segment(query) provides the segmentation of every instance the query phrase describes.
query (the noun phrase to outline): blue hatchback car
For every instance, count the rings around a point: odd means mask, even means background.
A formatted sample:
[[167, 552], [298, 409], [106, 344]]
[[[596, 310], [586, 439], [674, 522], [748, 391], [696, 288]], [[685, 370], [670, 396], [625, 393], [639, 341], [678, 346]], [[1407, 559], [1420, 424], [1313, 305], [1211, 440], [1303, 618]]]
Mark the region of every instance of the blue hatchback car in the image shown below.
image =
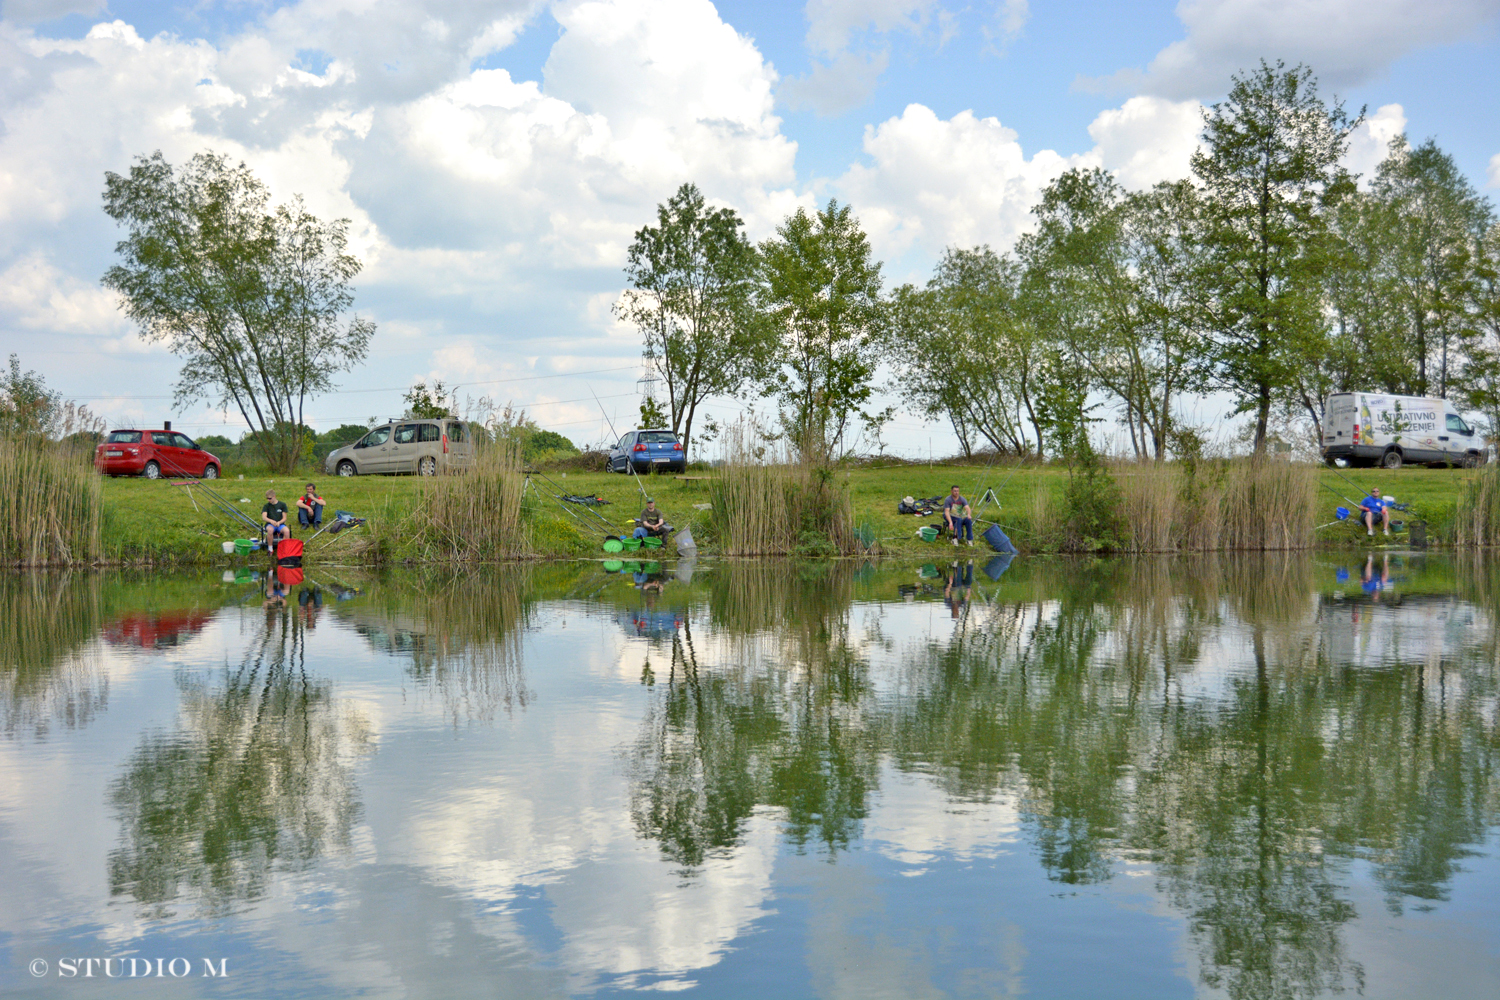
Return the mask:
[[611, 472], [627, 473], [633, 468], [636, 473], [663, 472], [681, 473], [685, 471], [685, 452], [674, 431], [662, 429], [637, 429], [625, 433], [617, 444], [610, 447], [607, 470]]

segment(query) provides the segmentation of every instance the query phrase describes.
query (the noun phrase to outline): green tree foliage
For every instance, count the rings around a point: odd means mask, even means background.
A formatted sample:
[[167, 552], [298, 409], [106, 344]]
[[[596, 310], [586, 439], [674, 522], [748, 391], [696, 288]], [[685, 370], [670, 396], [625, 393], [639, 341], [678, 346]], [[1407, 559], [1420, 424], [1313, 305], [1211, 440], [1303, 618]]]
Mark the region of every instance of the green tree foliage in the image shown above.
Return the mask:
[[662, 428], [668, 426], [670, 418], [661, 408], [659, 403], [653, 398], [648, 397], [641, 402], [639, 409], [639, 427], [645, 429]]
[[1020, 295], [1021, 269], [1017, 262], [984, 246], [971, 249], [948, 248], [925, 289], [903, 284], [890, 299], [890, 353], [901, 393], [908, 404], [925, 416], [949, 420], [966, 456], [979, 440], [998, 450], [1016, 454], [1041, 453], [1041, 432], [1035, 404], [1045, 350]]
[[18, 356], [13, 353], [9, 357], [7, 370], [0, 371], [0, 434], [7, 436], [45, 435], [55, 422], [64, 404], [59, 394], [46, 386], [44, 377], [34, 371], [22, 372]]
[[209, 401], [240, 412], [269, 466], [290, 471], [303, 450], [298, 434], [306, 401], [332, 389], [334, 376], [364, 360], [375, 324], [357, 317], [344, 320], [354, 301], [350, 282], [362, 266], [347, 250], [347, 219], [324, 223], [307, 212], [299, 199], [271, 209], [269, 191], [246, 166], [210, 152], [199, 153], [178, 171], [159, 153], [137, 159], [127, 175], [106, 173], [104, 209], [127, 233], [115, 248], [119, 262], [108, 270], [102, 282], [123, 296], [125, 311], [148, 340], [163, 342], [184, 361], [175, 390], [178, 403]]
[[767, 331], [756, 310], [757, 258], [755, 247], [743, 234], [743, 222], [731, 208], [709, 209], [696, 186], [685, 183], [658, 211], [657, 225], [639, 229], [629, 249], [626, 273], [632, 285], [616, 307], [616, 315], [636, 326], [644, 336], [647, 360], [660, 375], [667, 391], [670, 422], [643, 422], [643, 426], [668, 426], [681, 435], [685, 449], [690, 448], [694, 416], [699, 405], [708, 396], [737, 394], [762, 370], [768, 351]]
[[1339, 104], [1329, 107], [1320, 97], [1311, 71], [1302, 65], [1290, 70], [1263, 62], [1256, 72], [1234, 78], [1229, 97], [1206, 111], [1202, 145], [1191, 164], [1203, 187], [1204, 209], [1201, 231], [1205, 257], [1195, 282], [1198, 299], [1205, 307], [1215, 385], [1233, 396], [1241, 411], [1255, 414], [1254, 452], [1265, 452], [1267, 423], [1274, 403], [1283, 398], [1297, 368], [1320, 356], [1326, 332], [1322, 283], [1336, 256], [1329, 216], [1339, 200], [1353, 190], [1353, 180], [1338, 164], [1346, 151], [1348, 135], [1364, 118], [1350, 119]]
[[779, 365], [770, 373], [768, 384], [779, 400], [792, 438], [804, 455], [822, 459], [847, 451], [850, 422], [871, 398], [884, 317], [879, 262], [873, 261], [868, 240], [849, 206], [830, 200], [826, 208], [811, 215], [800, 208], [781, 225], [774, 237], [761, 245], [764, 276], [764, 304], [775, 326]]
[[436, 380], [430, 388], [423, 379], [413, 385], [402, 398], [407, 404], [407, 414], [413, 418], [436, 419], [448, 416], [455, 411], [456, 405], [451, 399], [452, 393], [441, 380]]
[[1475, 333], [1464, 371], [1465, 398], [1469, 405], [1486, 413], [1492, 433], [1500, 428], [1500, 222], [1493, 222], [1476, 242], [1474, 258], [1474, 279], [1470, 287], [1470, 307]]
[[366, 426], [354, 424], [344, 424], [318, 435], [319, 441], [332, 444], [341, 444], [358, 440], [370, 429]]
[[523, 447], [523, 457], [529, 460], [548, 454], [562, 453], [570, 455], [578, 453], [579, 449], [570, 439], [555, 431], [535, 428], [527, 434]]
[[1197, 194], [1189, 183], [1163, 184], [1146, 193], [1128, 194], [1109, 173], [1097, 169], [1068, 171], [1048, 186], [1036, 210], [1039, 231], [1022, 239], [1020, 253], [1027, 263], [1027, 284], [1045, 340], [1064, 347], [1067, 358], [1088, 373], [1091, 388], [1101, 391], [1117, 403], [1135, 455], [1165, 458], [1172, 427], [1172, 403], [1179, 394], [1201, 384], [1199, 313], [1190, 297], [1188, 276], [1199, 261], [1192, 229], [1200, 212]]
[[222, 435], [206, 435], [196, 439], [196, 443], [206, 449], [222, 449], [232, 447], [234, 443], [229, 438]]

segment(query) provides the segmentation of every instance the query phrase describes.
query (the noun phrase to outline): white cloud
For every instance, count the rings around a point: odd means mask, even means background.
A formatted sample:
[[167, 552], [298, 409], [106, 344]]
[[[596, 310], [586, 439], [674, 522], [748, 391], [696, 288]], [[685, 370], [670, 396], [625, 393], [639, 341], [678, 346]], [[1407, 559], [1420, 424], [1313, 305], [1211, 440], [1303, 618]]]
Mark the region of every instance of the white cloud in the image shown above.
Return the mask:
[[1500, 188], [1500, 153], [1496, 153], [1489, 161], [1487, 172], [1488, 187]]
[[809, 26], [805, 42], [815, 57], [807, 75], [785, 79], [779, 91], [782, 99], [790, 109], [810, 108], [822, 116], [834, 116], [860, 106], [872, 93], [889, 60], [889, 50], [882, 37], [898, 31], [921, 35], [933, 21], [937, 22], [941, 42], [952, 34], [954, 17], [934, 0], [808, 0], [805, 11]]
[[1197, 147], [1202, 128], [1202, 105], [1195, 100], [1177, 102], [1155, 97], [1140, 96], [1129, 99], [1122, 107], [1101, 112], [1087, 128], [1096, 145], [1095, 152], [1104, 166], [1115, 172], [1122, 183], [1130, 188], [1145, 188], [1164, 180], [1176, 180], [1189, 176], [1191, 156]]
[[930, 21], [938, 5], [936, 0], [808, 0], [805, 11], [808, 23], [807, 44], [814, 52], [831, 56], [849, 48], [855, 34], [868, 30], [883, 34], [899, 30], [916, 33], [922, 31]]
[[130, 336], [131, 328], [120, 313], [116, 294], [61, 272], [40, 253], [34, 253], [16, 261], [0, 273], [0, 315], [7, 326], [50, 335], [120, 337], [128, 344], [140, 343]]
[[1030, 17], [1029, 0], [996, 0], [991, 21], [992, 26], [987, 26], [982, 29], [985, 36], [999, 48], [1019, 36]]
[[866, 129], [863, 146], [871, 165], [855, 165], [838, 180], [834, 187], [853, 204], [878, 256], [892, 257], [917, 247], [935, 255], [948, 245], [969, 246], [986, 243], [1005, 249], [1030, 225], [1030, 211], [1047, 183], [1066, 169], [1098, 163], [1093, 153], [1068, 158], [1046, 149], [1027, 159], [1014, 131], [992, 118], [978, 118], [966, 110], [945, 121], [924, 105], [911, 104], [898, 117]]
[[814, 62], [808, 75], [787, 79], [778, 91], [789, 110], [808, 108], [825, 117], [836, 116], [861, 105], [873, 91], [888, 62], [888, 54], [884, 52], [863, 55], [852, 52], [842, 52], [829, 63]]
[[9, 20], [22, 23], [29, 23], [50, 20], [74, 13], [90, 16], [103, 12], [107, 5], [106, 0], [6, 0], [0, 7], [0, 15]]
[[1253, 70], [1262, 58], [1311, 65], [1325, 88], [1347, 88], [1371, 79], [1401, 57], [1417, 49], [1473, 37], [1500, 14], [1500, 0], [1431, 0], [1422, 4], [1404, 0], [1181, 0], [1176, 9], [1187, 35], [1159, 52], [1144, 73], [1129, 68], [1105, 80], [1079, 80], [1084, 87], [1123, 87], [1172, 98], [1214, 95], [1226, 91], [1231, 73]]
[[1347, 168], [1361, 177], [1361, 186], [1367, 186], [1381, 161], [1387, 156], [1391, 140], [1405, 132], [1407, 121], [1402, 104], [1389, 104], [1368, 115], [1364, 123], [1349, 136], [1349, 147], [1343, 162]]

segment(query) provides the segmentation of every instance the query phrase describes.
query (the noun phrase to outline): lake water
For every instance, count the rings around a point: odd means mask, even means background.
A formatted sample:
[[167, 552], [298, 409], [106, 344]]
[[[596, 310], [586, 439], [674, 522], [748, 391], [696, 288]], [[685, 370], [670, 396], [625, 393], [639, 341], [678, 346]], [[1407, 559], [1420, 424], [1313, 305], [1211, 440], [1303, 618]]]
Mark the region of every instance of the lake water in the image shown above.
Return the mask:
[[0, 993], [6, 996], [593, 997], [663, 990], [712, 997], [1315, 997], [1344, 991], [1391, 998], [1500, 996], [1500, 720], [1500, 564], [1397, 555], [1366, 561], [1317, 557], [856, 566], [785, 563], [574, 564], [376, 577], [326, 570], [284, 587], [251, 576], [9, 575], [0, 586]]

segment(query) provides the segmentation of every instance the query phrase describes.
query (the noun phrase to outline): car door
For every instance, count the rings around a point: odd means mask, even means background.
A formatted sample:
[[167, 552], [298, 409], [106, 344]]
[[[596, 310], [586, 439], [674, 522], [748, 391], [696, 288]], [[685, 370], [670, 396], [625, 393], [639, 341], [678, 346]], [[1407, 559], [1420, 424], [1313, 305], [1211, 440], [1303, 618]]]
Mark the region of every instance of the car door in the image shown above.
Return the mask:
[[1473, 444], [1473, 432], [1459, 414], [1450, 413], [1446, 414], [1446, 426], [1439, 440], [1443, 443], [1446, 459], [1455, 464], [1462, 464]]
[[635, 437], [634, 431], [623, 436], [611, 452], [610, 461], [610, 472], [628, 472], [631, 453]]
[[404, 423], [395, 426], [389, 446], [389, 465], [387, 471], [397, 473], [407, 473], [415, 471], [417, 458], [419, 454], [419, 434], [421, 425], [414, 423]]
[[355, 446], [353, 458], [357, 471], [361, 474], [376, 474], [389, 471], [389, 452], [392, 429], [391, 424], [371, 429]]
[[164, 477], [181, 477], [189, 474], [186, 455], [177, 442], [178, 435], [172, 432], [155, 431], [151, 433], [153, 445], [153, 456], [158, 463]]
[[177, 450], [182, 469], [186, 474], [196, 477], [202, 477], [206, 463], [204, 452], [189, 438], [183, 434], [173, 432], [173, 445]]

